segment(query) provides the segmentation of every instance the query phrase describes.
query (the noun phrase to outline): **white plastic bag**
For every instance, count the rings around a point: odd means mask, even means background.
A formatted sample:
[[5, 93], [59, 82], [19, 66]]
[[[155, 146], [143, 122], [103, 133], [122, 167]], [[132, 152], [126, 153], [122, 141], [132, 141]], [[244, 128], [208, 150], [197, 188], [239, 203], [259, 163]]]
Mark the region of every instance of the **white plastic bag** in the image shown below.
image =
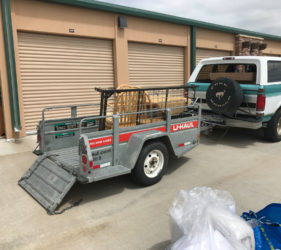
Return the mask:
[[191, 190], [181, 190], [175, 198], [171, 208], [170, 207], [171, 225], [171, 238], [173, 243], [172, 248], [174, 250], [217, 250], [221, 249], [228, 250], [233, 250], [254, 249], [254, 238], [252, 230], [245, 221], [235, 214], [235, 203], [230, 193], [226, 191], [214, 190], [207, 187], [197, 187]]

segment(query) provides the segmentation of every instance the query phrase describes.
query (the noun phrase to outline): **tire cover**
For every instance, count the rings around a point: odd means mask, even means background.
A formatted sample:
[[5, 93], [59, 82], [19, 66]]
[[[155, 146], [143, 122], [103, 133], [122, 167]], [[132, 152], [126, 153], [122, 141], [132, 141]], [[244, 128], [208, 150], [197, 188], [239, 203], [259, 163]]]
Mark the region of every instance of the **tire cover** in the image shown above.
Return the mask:
[[233, 115], [237, 110], [241, 104], [243, 99], [243, 92], [240, 86], [236, 81], [229, 78], [218, 78], [211, 83], [207, 90], [206, 97], [206, 101], [208, 105], [214, 112], [218, 114]]

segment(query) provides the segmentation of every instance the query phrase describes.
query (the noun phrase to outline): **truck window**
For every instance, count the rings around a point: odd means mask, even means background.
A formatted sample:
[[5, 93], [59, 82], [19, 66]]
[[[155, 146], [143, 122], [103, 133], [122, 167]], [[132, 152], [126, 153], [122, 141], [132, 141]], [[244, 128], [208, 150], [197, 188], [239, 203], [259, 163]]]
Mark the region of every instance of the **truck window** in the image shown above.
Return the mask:
[[268, 61], [268, 82], [277, 82], [281, 81], [281, 62], [279, 61]]
[[209, 83], [218, 78], [223, 77], [231, 78], [231, 79], [235, 80], [239, 83], [246, 84], [256, 84], [256, 78], [257, 68], [255, 64], [238, 64], [232, 63], [234, 64], [214, 64], [204, 65], [201, 69], [197, 77], [196, 82]]

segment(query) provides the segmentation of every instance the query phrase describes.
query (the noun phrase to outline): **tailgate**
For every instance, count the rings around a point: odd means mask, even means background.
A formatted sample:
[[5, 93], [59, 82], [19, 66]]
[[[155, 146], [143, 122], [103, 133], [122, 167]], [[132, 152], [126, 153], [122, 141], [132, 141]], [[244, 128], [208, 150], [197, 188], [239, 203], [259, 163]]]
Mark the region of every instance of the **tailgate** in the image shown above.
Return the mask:
[[76, 177], [72, 175], [61, 167], [58, 162], [55, 162], [50, 159], [48, 155], [44, 154], [38, 158], [19, 181], [18, 184], [26, 191], [37, 201], [50, 213], [54, 213], [54, 212], [65, 196], [74, 184], [76, 180]]

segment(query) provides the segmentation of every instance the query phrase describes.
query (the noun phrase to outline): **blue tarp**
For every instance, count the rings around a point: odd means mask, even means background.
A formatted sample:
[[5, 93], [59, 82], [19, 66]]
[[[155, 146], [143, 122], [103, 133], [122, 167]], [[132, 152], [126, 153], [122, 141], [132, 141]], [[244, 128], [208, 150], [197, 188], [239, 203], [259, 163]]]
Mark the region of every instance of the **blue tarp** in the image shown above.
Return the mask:
[[248, 221], [252, 221], [258, 225], [253, 229], [256, 243], [256, 250], [266, 250], [281, 249], [281, 204], [273, 203], [256, 213], [250, 210], [249, 213], [244, 212], [241, 217]]

